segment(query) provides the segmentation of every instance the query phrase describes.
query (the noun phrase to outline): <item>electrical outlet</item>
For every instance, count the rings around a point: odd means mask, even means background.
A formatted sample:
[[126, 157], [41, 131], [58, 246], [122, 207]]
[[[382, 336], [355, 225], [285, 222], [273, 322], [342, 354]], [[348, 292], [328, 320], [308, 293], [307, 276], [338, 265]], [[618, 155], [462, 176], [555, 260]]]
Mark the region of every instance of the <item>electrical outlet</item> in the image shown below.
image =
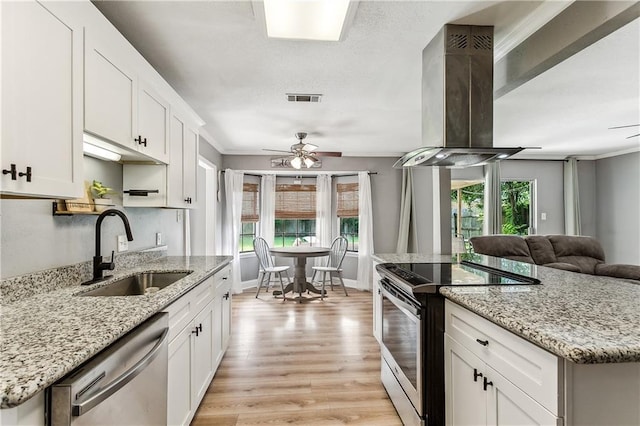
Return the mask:
[[540, 215], [540, 220], [542, 221], [546, 221], [547, 219], [547, 214], [546, 212], [542, 212]]
[[159, 246], [162, 244], [162, 234], [158, 232], [157, 234], [156, 232], [156, 245]]
[[177, 211], [176, 209], [176, 222], [181, 222], [182, 220], [183, 214], [182, 210], [178, 209]]
[[120, 252], [127, 251], [128, 249], [128, 241], [125, 235], [118, 235], [117, 238], [117, 251]]

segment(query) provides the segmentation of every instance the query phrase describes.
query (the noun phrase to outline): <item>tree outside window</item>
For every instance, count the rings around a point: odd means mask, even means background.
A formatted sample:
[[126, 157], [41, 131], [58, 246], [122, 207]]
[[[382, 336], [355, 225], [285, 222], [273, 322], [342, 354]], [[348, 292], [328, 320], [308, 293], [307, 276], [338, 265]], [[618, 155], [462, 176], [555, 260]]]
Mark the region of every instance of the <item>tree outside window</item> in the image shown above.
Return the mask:
[[[532, 226], [533, 186], [533, 181], [501, 181], [502, 214], [502, 234], [527, 235]], [[482, 235], [483, 225], [484, 183], [477, 183], [468, 185], [463, 184], [457, 189], [451, 191], [452, 208], [452, 234], [459, 234], [467, 238], [478, 235]]]
[[288, 184], [277, 184], [276, 189], [275, 218], [275, 230], [274, 247], [289, 247], [299, 245], [315, 245], [316, 221], [316, 185]]
[[336, 184], [337, 200], [337, 215], [339, 219], [339, 225], [340, 235], [346, 237], [348, 241], [347, 251], [358, 251], [359, 212], [358, 183], [348, 183], [340, 184]]

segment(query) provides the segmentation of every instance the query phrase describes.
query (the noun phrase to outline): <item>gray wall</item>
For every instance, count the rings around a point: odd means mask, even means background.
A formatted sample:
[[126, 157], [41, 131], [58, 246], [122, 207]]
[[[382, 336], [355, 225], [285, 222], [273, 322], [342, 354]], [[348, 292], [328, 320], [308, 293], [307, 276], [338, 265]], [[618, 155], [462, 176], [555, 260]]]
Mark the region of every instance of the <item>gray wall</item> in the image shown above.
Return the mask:
[[597, 237], [603, 246], [607, 263], [621, 263], [640, 264], [640, 152], [597, 160], [595, 165], [596, 175], [597, 207]]
[[[0, 242], [2, 247], [0, 263], [0, 277], [5, 278], [22, 274], [91, 260], [95, 250], [95, 224], [97, 215], [52, 216], [52, 200], [17, 200], [1, 199], [0, 203], [1, 209], [1, 229]], [[123, 209], [128, 216], [135, 241], [129, 242], [129, 250], [137, 250], [155, 246], [155, 232], [162, 232], [164, 244], [168, 245], [168, 255], [181, 254], [184, 243], [182, 219], [177, 220], [177, 211], [168, 209], [134, 208]], [[117, 190], [122, 191], [122, 166], [116, 163], [97, 160], [84, 156], [85, 179], [90, 181], [96, 179]], [[102, 254], [105, 255], [116, 249], [116, 236], [125, 233], [122, 223], [118, 218], [110, 217], [104, 220], [102, 228]], [[114, 197], [114, 203], [121, 205], [121, 196]]]

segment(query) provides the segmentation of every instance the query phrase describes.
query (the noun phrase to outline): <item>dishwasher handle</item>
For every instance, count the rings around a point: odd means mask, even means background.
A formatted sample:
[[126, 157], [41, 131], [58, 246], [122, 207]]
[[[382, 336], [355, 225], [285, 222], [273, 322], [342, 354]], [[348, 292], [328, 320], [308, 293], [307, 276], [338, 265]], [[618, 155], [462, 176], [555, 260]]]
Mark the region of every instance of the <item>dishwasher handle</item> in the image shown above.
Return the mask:
[[105, 400], [119, 390], [138, 375], [157, 357], [168, 338], [168, 333], [169, 329], [165, 328], [163, 332], [159, 337], [157, 342], [151, 350], [133, 366], [106, 386], [98, 393], [82, 401], [72, 404], [72, 415], [77, 417], [81, 416]]

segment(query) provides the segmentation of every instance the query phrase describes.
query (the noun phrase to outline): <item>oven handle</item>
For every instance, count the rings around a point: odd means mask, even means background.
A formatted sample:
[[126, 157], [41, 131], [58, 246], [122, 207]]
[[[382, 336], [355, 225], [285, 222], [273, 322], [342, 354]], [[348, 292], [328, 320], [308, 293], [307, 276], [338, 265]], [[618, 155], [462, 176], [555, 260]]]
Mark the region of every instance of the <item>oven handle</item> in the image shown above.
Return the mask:
[[419, 309], [403, 301], [391, 293], [382, 286], [381, 287], [382, 291], [382, 295], [388, 298], [393, 304], [406, 314], [414, 317], [420, 320], [421, 318], [421, 313]]

